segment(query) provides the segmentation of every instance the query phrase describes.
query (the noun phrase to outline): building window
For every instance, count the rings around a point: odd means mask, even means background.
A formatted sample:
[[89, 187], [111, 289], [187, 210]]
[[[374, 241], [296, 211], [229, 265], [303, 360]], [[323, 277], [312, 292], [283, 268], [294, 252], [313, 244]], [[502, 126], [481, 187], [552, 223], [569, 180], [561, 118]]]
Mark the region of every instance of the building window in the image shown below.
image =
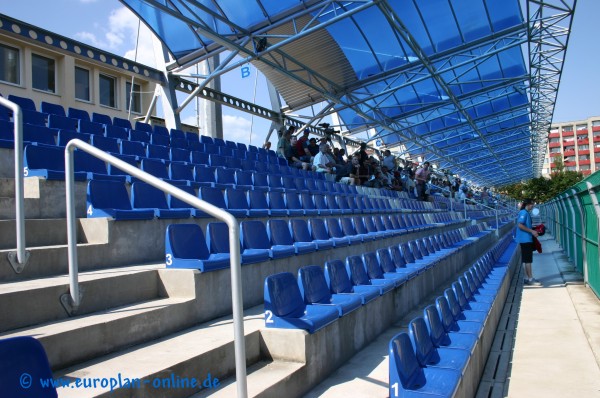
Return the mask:
[[573, 130], [573, 126], [563, 126], [562, 129], [563, 132], [572, 132]]
[[4, 45], [0, 45], [0, 81], [16, 84], [20, 84], [20, 65], [19, 56], [20, 54], [18, 49]]
[[580, 155], [579, 158], [580, 161], [585, 161], [590, 160], [590, 156], [588, 155]]
[[99, 77], [99, 86], [100, 104], [112, 108], [116, 108], [116, 78], [100, 74]]
[[54, 93], [56, 89], [55, 82], [56, 81], [55, 74], [55, 60], [38, 55], [32, 53], [32, 88], [39, 90]]
[[577, 131], [585, 130], [587, 129], [587, 125], [585, 124], [579, 124], [581, 125], [577, 125], [576, 128]]
[[75, 67], [75, 98], [81, 100], [90, 102], [90, 74], [89, 70], [79, 67]]
[[558, 138], [551, 138], [549, 141], [549, 143], [556, 143], [560, 142], [560, 139]]
[[[141, 113], [141, 90], [139, 84], [133, 84], [133, 93], [132, 90], [132, 82], [126, 82], [126, 108], [129, 112], [129, 110], [133, 113]], [[131, 106], [129, 105], [131, 100]]]
[[589, 145], [578, 145], [578, 149], [581, 150], [589, 150]]
[[600, 120], [594, 120], [593, 122], [592, 120], [592, 125], [593, 127], [597, 127], [600, 126]]

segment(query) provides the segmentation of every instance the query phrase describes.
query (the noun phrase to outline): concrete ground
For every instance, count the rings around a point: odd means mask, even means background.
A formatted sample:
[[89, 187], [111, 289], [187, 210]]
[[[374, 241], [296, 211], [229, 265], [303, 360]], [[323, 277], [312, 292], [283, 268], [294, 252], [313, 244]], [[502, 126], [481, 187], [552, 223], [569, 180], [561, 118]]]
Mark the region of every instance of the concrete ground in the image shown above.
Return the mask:
[[534, 253], [533, 273], [543, 286], [524, 286], [523, 289], [511, 366], [508, 374], [506, 397], [600, 397], [600, 302], [591, 289], [584, 285], [581, 275], [575, 273], [572, 265], [566, 257], [562, 249], [551, 236], [543, 236], [543, 254]]
[[[516, 274], [511, 289], [486, 368], [477, 397], [537, 397], [552, 398], [575, 397], [579, 398], [600, 397], [600, 300], [583, 282], [582, 276], [576, 273], [561, 247], [554, 240], [552, 236], [547, 235], [541, 238], [544, 250], [542, 254], [534, 254], [533, 271], [542, 286], [523, 286], [523, 271]], [[370, 345], [356, 355], [346, 364], [306, 395], [306, 397], [388, 397], [388, 370], [387, 343], [392, 336], [403, 328], [398, 324], [381, 335]]]

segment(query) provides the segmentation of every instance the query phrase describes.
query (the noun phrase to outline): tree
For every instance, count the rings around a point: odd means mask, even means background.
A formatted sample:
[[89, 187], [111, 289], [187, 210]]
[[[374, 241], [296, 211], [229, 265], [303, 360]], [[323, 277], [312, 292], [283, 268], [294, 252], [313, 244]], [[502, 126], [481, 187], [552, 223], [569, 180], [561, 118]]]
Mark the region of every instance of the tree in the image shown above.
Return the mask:
[[556, 157], [554, 162], [556, 170], [561, 170], [552, 173], [549, 179], [543, 177], [535, 178], [525, 181], [513, 184], [500, 188], [500, 191], [513, 198], [518, 200], [522, 200], [529, 197], [539, 203], [545, 202], [553, 198], [571, 187], [583, 179], [583, 175], [579, 172], [564, 170], [564, 165], [560, 157]]

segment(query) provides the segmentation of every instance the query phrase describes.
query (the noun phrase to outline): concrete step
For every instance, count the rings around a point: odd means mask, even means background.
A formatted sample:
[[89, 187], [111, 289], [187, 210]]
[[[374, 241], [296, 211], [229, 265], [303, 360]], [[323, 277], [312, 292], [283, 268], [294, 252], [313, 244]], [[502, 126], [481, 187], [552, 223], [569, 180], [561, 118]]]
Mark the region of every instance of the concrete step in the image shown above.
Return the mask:
[[[16, 218], [16, 201], [14, 196], [2, 196], [0, 199], [0, 220], [11, 220]], [[32, 218], [44, 218], [40, 216], [43, 212], [40, 211], [39, 200], [32, 198], [24, 198], [24, 209], [25, 217]]]
[[[67, 244], [67, 224], [66, 219], [25, 219], [25, 243], [27, 247], [34, 247]], [[0, 220], [0, 250], [7, 249], [16, 249], [16, 221], [12, 219], [10, 220]]]
[[15, 182], [14, 178], [0, 178], [0, 197], [14, 197], [15, 195]]
[[[300, 376], [301, 371], [305, 364], [296, 362], [274, 361], [259, 361], [259, 362], [247, 368], [247, 383], [248, 397], [258, 397], [263, 398], [272, 397], [293, 396], [290, 392], [291, 388], [288, 383], [295, 376]], [[235, 377], [231, 377], [227, 379], [219, 382], [219, 386], [215, 388], [213, 380], [212, 388], [205, 388], [200, 393], [192, 395], [190, 398], [220, 397], [234, 397], [237, 393], [237, 386]]]
[[[159, 264], [107, 269], [81, 273], [79, 277], [80, 289], [83, 293], [81, 304], [76, 313], [81, 315], [138, 302], [159, 298], [159, 279], [157, 270], [165, 267]], [[4, 332], [34, 325], [68, 318], [68, 314], [60, 303], [60, 296], [69, 292], [69, 275], [0, 284], [0, 314], [3, 321], [0, 325], [0, 332]], [[130, 288], [135, 285], [135, 289]]]
[[[79, 397], [83, 394], [87, 397], [167, 397], [174, 398], [187, 397], [199, 391], [199, 387], [182, 387], [191, 381], [194, 377], [202, 383], [210, 375], [211, 379], [224, 380], [235, 373], [235, 365], [232, 320], [230, 316], [205, 323], [161, 339], [66, 369], [54, 373], [55, 377], [72, 381], [87, 378], [138, 379], [138, 384], [132, 383], [136, 388], [130, 388], [115, 386], [111, 392], [110, 385], [104, 388], [98, 382], [95, 388], [59, 388], [59, 397]], [[260, 337], [259, 328], [264, 327], [263, 306], [258, 306], [245, 311], [244, 333], [246, 337], [246, 355], [248, 366], [260, 360]], [[174, 383], [171, 388], [160, 386]], [[122, 331], [114, 330], [114, 334]]]
[[190, 326], [189, 321], [194, 302], [193, 298], [164, 298], [113, 308], [108, 310], [23, 329], [14, 332], [3, 334], [2, 338], [21, 336], [35, 336], [45, 348], [52, 369], [58, 369], [78, 363], [159, 338]]

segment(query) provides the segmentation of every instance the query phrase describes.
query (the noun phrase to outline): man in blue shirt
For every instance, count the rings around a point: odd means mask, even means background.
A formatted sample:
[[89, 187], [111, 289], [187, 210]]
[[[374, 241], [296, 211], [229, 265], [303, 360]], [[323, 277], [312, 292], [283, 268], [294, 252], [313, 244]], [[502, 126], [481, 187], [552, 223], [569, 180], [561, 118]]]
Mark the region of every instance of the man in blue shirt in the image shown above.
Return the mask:
[[540, 282], [533, 278], [532, 273], [532, 263], [534, 247], [533, 238], [537, 238], [538, 234], [532, 227], [532, 221], [530, 213], [534, 205], [533, 199], [526, 199], [522, 202], [518, 216], [515, 240], [520, 244], [522, 261], [526, 276], [525, 280], [525, 284], [532, 285], [540, 285]]

